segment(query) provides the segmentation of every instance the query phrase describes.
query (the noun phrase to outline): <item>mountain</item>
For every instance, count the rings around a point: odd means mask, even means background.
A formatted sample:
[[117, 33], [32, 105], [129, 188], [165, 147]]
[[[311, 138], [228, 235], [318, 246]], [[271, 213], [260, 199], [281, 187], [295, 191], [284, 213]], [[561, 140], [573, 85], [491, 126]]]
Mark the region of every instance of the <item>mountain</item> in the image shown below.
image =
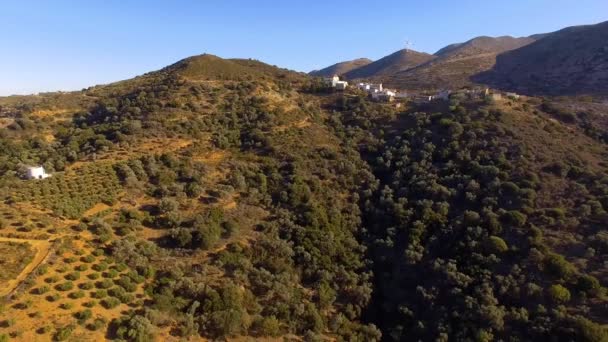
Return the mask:
[[349, 79], [370, 78], [381, 78], [401, 71], [410, 69], [435, 58], [432, 55], [411, 50], [403, 49], [366, 65], [350, 71], [345, 74], [344, 76]]
[[498, 56], [496, 64], [491, 70], [475, 77], [475, 81], [489, 84], [494, 87], [506, 89], [528, 94], [561, 95], [592, 94], [608, 94], [608, 21], [594, 25], [570, 27], [551, 34], [533, 43], [519, 49], [507, 52]]
[[472, 39], [466, 42], [449, 45], [441, 49], [435, 53], [436, 58], [409, 70], [386, 75], [386, 83], [391, 86], [410, 89], [437, 88], [458, 88], [472, 83], [469, 77], [490, 69], [495, 65], [497, 55], [503, 52], [519, 48], [533, 42], [534, 38], [527, 37], [521, 38], [515, 38], [507, 36], [494, 38], [484, 36]]
[[365, 58], [362, 58], [353, 60], [337, 63], [328, 67], [318, 70], [312, 71], [308, 74], [312, 76], [325, 77], [330, 77], [334, 75], [342, 75], [354, 69], [356, 69], [372, 63], [372, 60]]
[[241, 80], [248, 78], [269, 77], [279, 77], [294, 76], [298, 73], [286, 69], [282, 69], [253, 59], [226, 59], [210, 54], [203, 54], [186, 58], [159, 71], [162, 72], [171, 73], [192, 79], [200, 79]]

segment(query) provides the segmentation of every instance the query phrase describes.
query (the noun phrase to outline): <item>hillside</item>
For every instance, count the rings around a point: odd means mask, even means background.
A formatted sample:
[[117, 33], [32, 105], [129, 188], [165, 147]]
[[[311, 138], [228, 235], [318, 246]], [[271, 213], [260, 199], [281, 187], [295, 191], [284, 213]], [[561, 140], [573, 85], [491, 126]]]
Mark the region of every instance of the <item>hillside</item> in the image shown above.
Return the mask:
[[344, 74], [344, 76], [349, 79], [372, 78], [381, 78], [405, 70], [413, 68], [434, 58], [434, 56], [424, 53], [422, 53], [407, 49], [403, 49], [366, 65], [350, 71]]
[[571, 27], [554, 33], [534, 43], [517, 50], [511, 51], [498, 56], [496, 65], [489, 71], [475, 77], [476, 82], [487, 83], [494, 87], [511, 90], [527, 94], [562, 95], [595, 94], [608, 94], [608, 47], [605, 43], [608, 39], [608, 21], [595, 25]]
[[353, 70], [364, 66], [372, 63], [372, 60], [365, 58], [362, 58], [353, 60], [337, 63], [328, 67], [318, 70], [312, 71], [308, 74], [312, 76], [325, 77], [330, 77], [334, 75], [342, 75]]
[[435, 53], [437, 57], [412, 69], [386, 75], [386, 83], [391, 86], [409, 89], [459, 88], [471, 84], [471, 76], [490, 69], [495, 65], [497, 55], [503, 52], [519, 48], [533, 42], [534, 38], [515, 38], [507, 36], [503, 37], [478, 37], [463, 43], [449, 45]]
[[[405, 104], [401, 107], [372, 101], [359, 91], [333, 92], [313, 77], [250, 60], [203, 55], [188, 58], [166, 68], [133, 79], [74, 92], [0, 98], [0, 148], [0, 238], [3, 250], [15, 255], [3, 261], [7, 271], [0, 283], [6, 289], [0, 312], [0, 339], [99, 341], [293, 340], [298, 341], [510, 340], [605, 341], [608, 337], [608, 238], [603, 228], [608, 219], [608, 172], [606, 104], [586, 98], [539, 99], [533, 97], [492, 103], [454, 96], [449, 103]], [[23, 175], [27, 165], [43, 165], [52, 177], [27, 181]], [[467, 51], [454, 47], [442, 55]]]

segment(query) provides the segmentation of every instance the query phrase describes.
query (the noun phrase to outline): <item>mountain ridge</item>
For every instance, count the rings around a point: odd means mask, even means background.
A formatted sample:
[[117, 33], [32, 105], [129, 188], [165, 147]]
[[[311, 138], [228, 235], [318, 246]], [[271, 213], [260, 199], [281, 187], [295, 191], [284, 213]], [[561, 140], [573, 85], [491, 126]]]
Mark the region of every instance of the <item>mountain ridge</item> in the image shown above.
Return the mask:
[[374, 62], [370, 59], [366, 58], [359, 58], [352, 60], [348, 61], [340, 62], [319, 70], [314, 70], [308, 73], [309, 75], [313, 76], [330, 77], [334, 75], [342, 75], [353, 70], [364, 66]]

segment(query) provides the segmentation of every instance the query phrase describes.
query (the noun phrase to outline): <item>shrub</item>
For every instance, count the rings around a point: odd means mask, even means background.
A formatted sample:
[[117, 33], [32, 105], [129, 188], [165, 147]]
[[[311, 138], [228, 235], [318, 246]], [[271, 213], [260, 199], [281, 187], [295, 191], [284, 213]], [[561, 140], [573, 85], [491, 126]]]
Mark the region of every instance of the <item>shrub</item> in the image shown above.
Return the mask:
[[85, 295], [84, 291], [78, 290], [80, 291], [77, 291], [70, 293], [69, 297], [73, 299], [76, 299], [83, 298]]
[[43, 286], [42, 286], [33, 290], [33, 293], [40, 295], [46, 293], [50, 290], [50, 287], [45, 285]]
[[94, 298], [101, 299], [107, 297], [107, 290], [98, 290], [94, 292], [90, 295]]
[[71, 303], [62, 303], [60, 306], [61, 308], [65, 310], [69, 310], [73, 308], [73, 304]]
[[527, 216], [518, 211], [515, 210], [511, 210], [504, 214], [501, 218], [506, 222], [512, 224], [517, 227], [522, 227], [526, 224], [527, 218]]
[[74, 281], [79, 279], [80, 277], [80, 273], [76, 271], [75, 272], [71, 272], [66, 275], [65, 278], [67, 280], [69, 280]]
[[561, 255], [555, 253], [551, 253], [544, 257], [544, 263], [547, 270], [552, 274], [563, 279], [568, 278], [576, 272], [576, 268], [570, 263]]
[[74, 316], [77, 320], [78, 318], [79, 323], [82, 324], [86, 321], [92, 317], [92, 311], [89, 309], [85, 309], [87, 310], [80, 311], [75, 313]]
[[82, 272], [88, 270], [88, 265], [84, 264], [81, 264], [77, 266], [76, 265], [75, 269], [80, 272]]
[[50, 277], [45, 278], [45, 282], [50, 284], [51, 283], [55, 283], [59, 281], [59, 277], [55, 275]]
[[79, 285], [79, 288], [83, 290], [90, 290], [94, 288], [94, 283], [92, 282], [86, 282]]
[[137, 315], [130, 317], [124, 317], [120, 319], [113, 322], [113, 324], [117, 326], [117, 334], [119, 338], [135, 341], [150, 341], [154, 340], [154, 327], [147, 318], [139, 315]]
[[57, 329], [57, 331], [54, 336], [54, 340], [59, 341], [66, 341], [71, 335], [75, 328], [75, 326], [73, 325], [67, 325], [69, 326], [62, 327]]
[[105, 272], [104, 272], [102, 276], [105, 278], [110, 278], [108, 279], [114, 278], [118, 276], [119, 272], [114, 269], [110, 269], [109, 271]]
[[94, 280], [98, 279], [100, 277], [99, 273], [92, 273], [86, 276], [90, 279], [93, 280]]
[[95, 261], [96, 260], [94, 255], [89, 255], [81, 257], [81, 261], [85, 263], [91, 263]]
[[576, 286], [577, 290], [585, 293], [592, 296], [597, 296], [601, 291], [601, 285], [597, 278], [589, 275], [583, 275], [578, 278]]
[[267, 336], [276, 337], [280, 335], [280, 321], [274, 316], [269, 316], [271, 317], [266, 317], [262, 319], [262, 320], [259, 324], [258, 333], [262, 336]]
[[550, 300], [556, 303], [560, 304], [565, 303], [569, 301], [571, 297], [569, 290], [561, 285], [557, 284], [553, 284], [548, 290], [548, 295]]
[[109, 279], [104, 279], [100, 281], [99, 280], [96, 284], [96, 287], [102, 289], [108, 289], [114, 285], [113, 281]]
[[67, 282], [57, 285], [55, 288], [60, 291], [68, 291], [73, 289], [74, 288], [74, 284], [70, 281], [67, 281]]
[[506, 243], [502, 238], [495, 236], [490, 236], [486, 241], [485, 245], [486, 249], [489, 253], [501, 254], [505, 252], [509, 249]]
[[113, 297], [109, 297], [104, 299], [101, 301], [102, 306], [107, 309], [111, 309], [116, 307], [121, 304], [120, 300], [116, 298]]
[[96, 306], [97, 304], [97, 302], [93, 300], [89, 301], [86, 302], [82, 305], [88, 308], [91, 308]]
[[64, 262], [69, 263], [67, 264], [72, 263], [73, 263], [77, 261], [77, 258], [75, 257], [67, 257], [69, 258], [64, 258]]
[[51, 302], [55, 302], [60, 299], [61, 299], [61, 295], [57, 293], [53, 293], [55, 294], [48, 295], [46, 298], [47, 301]]
[[98, 317], [91, 323], [87, 325], [87, 327], [89, 330], [96, 331], [101, 329], [105, 327], [107, 323], [107, 322], [104, 318]]
[[104, 271], [108, 269], [108, 264], [106, 262], [103, 262], [93, 265], [93, 270], [100, 272]]

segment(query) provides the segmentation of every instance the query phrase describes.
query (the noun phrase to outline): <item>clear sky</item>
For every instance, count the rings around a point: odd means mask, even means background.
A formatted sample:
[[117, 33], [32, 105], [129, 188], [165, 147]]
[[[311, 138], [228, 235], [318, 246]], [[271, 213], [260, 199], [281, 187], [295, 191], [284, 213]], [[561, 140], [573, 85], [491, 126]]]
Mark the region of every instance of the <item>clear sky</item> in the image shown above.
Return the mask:
[[413, 42], [413, 49], [432, 53], [447, 44], [464, 41], [479, 35], [504, 35], [523, 36], [556, 30], [567, 26], [597, 23], [608, 19], [608, 0], [459, 0], [386, 0], [382, 1], [336, 0], [164, 0], [0, 0], [0, 95], [20, 94], [54, 90], [72, 90], [128, 78], [163, 67], [185, 57], [202, 53], [211, 53], [223, 57], [256, 58], [268, 63], [301, 71], [324, 67], [339, 61], [363, 57], [376, 59], [402, 48], [407, 40]]

